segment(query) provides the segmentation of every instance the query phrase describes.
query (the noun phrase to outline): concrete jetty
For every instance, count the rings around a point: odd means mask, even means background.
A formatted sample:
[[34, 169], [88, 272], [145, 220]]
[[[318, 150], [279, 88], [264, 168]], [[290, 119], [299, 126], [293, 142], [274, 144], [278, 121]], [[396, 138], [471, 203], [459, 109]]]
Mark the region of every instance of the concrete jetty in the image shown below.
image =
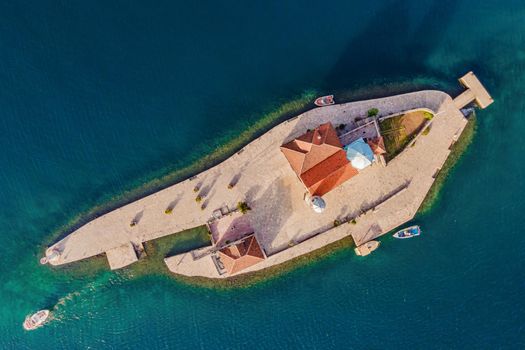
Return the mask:
[[459, 79], [459, 82], [467, 89], [453, 100], [459, 110], [464, 107], [473, 102], [475, 102], [479, 107], [483, 109], [487, 107], [493, 103], [493, 99], [485, 88], [481, 83], [472, 70]]
[[[133, 247], [154, 239], [207, 223], [217, 210], [233, 209], [239, 201], [247, 201], [252, 209], [246, 214], [255, 235], [266, 256], [265, 260], [246, 269], [243, 273], [262, 269], [288, 260], [324, 246], [350, 235], [358, 245], [368, 242], [406, 222], [413, 218], [434, 181], [434, 177], [449, 155], [451, 145], [462, 132], [467, 122], [458, 107], [458, 102], [445, 93], [438, 91], [422, 91], [395, 96], [342, 104], [313, 109], [278, 125], [220, 164], [191, 178], [108, 213], [86, 224], [49, 248], [47, 254], [57, 253], [49, 262], [54, 265], [65, 264], [106, 253], [111, 269], [121, 268], [137, 260], [137, 255]], [[305, 190], [280, 150], [280, 145], [323, 123], [355, 125], [372, 108], [378, 108], [381, 117], [417, 109], [433, 111], [432, 130], [395, 158], [385, 167], [375, 163], [323, 197], [328, 206], [322, 214], [315, 214], [304, 202]], [[189, 276], [220, 277], [210, 257], [195, 259], [190, 252], [165, 259], [166, 264], [172, 272]], [[480, 102], [480, 106], [487, 106], [487, 99], [473, 80], [467, 77], [464, 83]], [[334, 220], [355, 216], [356, 223], [347, 223], [334, 227]], [[164, 213], [168, 208], [172, 209], [170, 214]], [[202, 201], [195, 201], [198, 195]]]

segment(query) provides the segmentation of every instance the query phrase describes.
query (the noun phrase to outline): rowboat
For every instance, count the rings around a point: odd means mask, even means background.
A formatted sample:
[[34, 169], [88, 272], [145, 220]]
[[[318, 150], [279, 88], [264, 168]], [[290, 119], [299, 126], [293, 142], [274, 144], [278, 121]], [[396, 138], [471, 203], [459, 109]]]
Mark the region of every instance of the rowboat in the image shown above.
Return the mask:
[[326, 96], [318, 97], [314, 102], [315, 105], [320, 107], [325, 106], [332, 105], [335, 103], [334, 99], [334, 95], [328, 95]]
[[410, 238], [421, 235], [421, 230], [419, 226], [418, 225], [414, 225], [398, 231], [392, 235], [394, 238], [403, 239]]

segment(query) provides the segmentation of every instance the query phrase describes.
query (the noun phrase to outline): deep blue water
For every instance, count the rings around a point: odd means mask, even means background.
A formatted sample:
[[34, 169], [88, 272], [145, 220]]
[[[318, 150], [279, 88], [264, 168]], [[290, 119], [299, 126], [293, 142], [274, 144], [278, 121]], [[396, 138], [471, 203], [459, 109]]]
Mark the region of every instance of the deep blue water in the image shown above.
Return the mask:
[[[261, 348], [522, 348], [525, 344], [525, 278], [525, 245], [522, 228], [525, 168], [523, 161], [525, 122], [525, 4], [521, 1], [494, 1], [385, 0], [381, 1], [194, 2], [78, 1], [38, 1], [27, 4], [10, 0], [0, 3], [0, 263], [0, 348], [201, 348], [230, 349]], [[81, 212], [169, 171], [187, 165], [256, 121], [277, 106], [309, 90], [334, 91], [342, 96], [379, 96], [431, 86], [454, 94], [460, 91], [456, 79], [472, 68], [497, 101], [488, 109], [478, 113], [478, 130], [475, 140], [450, 177], [433, 212], [417, 220], [424, 227], [424, 236], [403, 243], [386, 238], [378, 252], [362, 260], [349, 250], [250, 289], [221, 291], [189, 287], [162, 276], [130, 279], [108, 271], [84, 275], [38, 266], [37, 258], [56, 230]], [[27, 313], [57, 304], [56, 320], [36, 332], [24, 333], [20, 324]]]

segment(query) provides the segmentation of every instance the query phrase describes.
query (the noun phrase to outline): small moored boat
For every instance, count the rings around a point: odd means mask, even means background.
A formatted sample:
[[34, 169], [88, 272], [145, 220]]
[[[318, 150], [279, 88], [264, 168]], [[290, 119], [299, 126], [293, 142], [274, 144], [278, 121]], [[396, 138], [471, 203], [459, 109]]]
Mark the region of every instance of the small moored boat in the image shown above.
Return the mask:
[[421, 235], [421, 230], [419, 226], [418, 225], [414, 225], [398, 231], [392, 235], [394, 238], [403, 239], [410, 238]]
[[33, 330], [41, 326], [45, 323], [48, 318], [50, 314], [50, 310], [41, 310], [31, 315], [27, 316], [23, 324], [24, 329], [27, 330]]
[[332, 105], [335, 103], [334, 99], [334, 95], [328, 95], [326, 96], [318, 97], [314, 102], [315, 105], [320, 107], [325, 106]]
[[373, 240], [359, 246], [354, 249], [357, 256], [364, 256], [368, 255], [379, 247], [380, 242]]

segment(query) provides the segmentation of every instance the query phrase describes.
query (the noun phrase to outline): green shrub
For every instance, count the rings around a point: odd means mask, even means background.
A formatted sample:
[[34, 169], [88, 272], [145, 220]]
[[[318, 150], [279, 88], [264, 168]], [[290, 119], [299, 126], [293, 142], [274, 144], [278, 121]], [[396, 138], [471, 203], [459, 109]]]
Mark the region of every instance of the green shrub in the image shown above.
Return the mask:
[[432, 113], [425, 111], [423, 113], [425, 119], [429, 120], [433, 119], [434, 115]]
[[350, 223], [355, 225], [357, 223], [356, 219], [352, 219], [350, 222]]
[[202, 201], [202, 198], [199, 194], [195, 199], [196, 202], [199, 203]]
[[247, 203], [245, 202], [238, 202], [237, 207], [239, 211], [243, 214], [245, 214], [251, 209]]
[[378, 115], [379, 111], [377, 108], [372, 108], [367, 111], [367, 116], [369, 117], [373, 117], [377, 115]]
[[336, 227], [340, 225], [341, 225], [341, 221], [337, 219], [335, 220], [334, 221], [334, 227]]
[[197, 186], [195, 186], [193, 190], [195, 193], [199, 191], [199, 187]]
[[430, 125], [428, 126], [423, 130], [422, 135], [427, 135], [430, 131], [431, 127]]
[[173, 208], [168, 208], [165, 210], [165, 214], [171, 214], [173, 212]]

